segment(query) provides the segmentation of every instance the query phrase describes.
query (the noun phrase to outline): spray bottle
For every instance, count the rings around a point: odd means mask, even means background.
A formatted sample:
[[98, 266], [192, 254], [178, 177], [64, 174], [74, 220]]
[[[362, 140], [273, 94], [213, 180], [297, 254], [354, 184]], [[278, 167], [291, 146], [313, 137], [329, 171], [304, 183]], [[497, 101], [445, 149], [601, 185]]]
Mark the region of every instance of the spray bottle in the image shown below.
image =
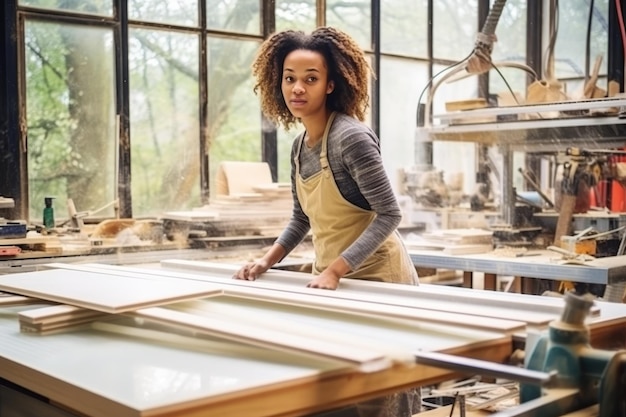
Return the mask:
[[51, 229], [55, 227], [54, 210], [52, 206], [52, 201], [54, 197], [45, 197], [44, 200], [45, 206], [43, 212], [43, 224], [46, 229]]

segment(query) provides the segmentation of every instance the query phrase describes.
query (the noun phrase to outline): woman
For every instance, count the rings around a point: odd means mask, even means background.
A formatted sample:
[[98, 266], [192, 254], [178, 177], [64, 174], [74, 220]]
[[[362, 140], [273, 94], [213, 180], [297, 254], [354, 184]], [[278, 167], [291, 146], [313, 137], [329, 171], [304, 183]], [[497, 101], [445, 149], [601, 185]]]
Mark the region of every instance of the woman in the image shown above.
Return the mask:
[[269, 119], [284, 126], [287, 130], [299, 120], [306, 130], [298, 135], [293, 143], [291, 177], [294, 206], [290, 222], [270, 249], [260, 260], [244, 265], [233, 278], [254, 280], [293, 250], [311, 230], [315, 256], [312, 279], [308, 287], [336, 290], [342, 277], [418, 285], [417, 273], [396, 229], [401, 220], [401, 212], [382, 163], [378, 138], [363, 122], [368, 102], [368, 79], [370, 68], [360, 47], [346, 34], [334, 28], [322, 27], [309, 34], [290, 30], [274, 34], [261, 47], [253, 65], [253, 73], [257, 81], [254, 91], [260, 93], [262, 110]]
[[[253, 73], [256, 77], [255, 93], [260, 91], [262, 110], [268, 118], [288, 129], [299, 119], [306, 129], [294, 139], [291, 156], [292, 164], [291, 177], [294, 206], [291, 220], [274, 244], [260, 260], [244, 265], [233, 278], [254, 280], [293, 250], [311, 229], [315, 254], [312, 280], [308, 283], [309, 287], [335, 290], [343, 277], [418, 285], [417, 273], [396, 229], [401, 219], [401, 212], [383, 167], [378, 138], [363, 122], [368, 102], [368, 77], [370, 70], [362, 50], [347, 34], [332, 28], [319, 28], [308, 35], [298, 31], [286, 31], [275, 34], [262, 45], [253, 66]], [[351, 408], [326, 415], [337, 417], [409, 417], [421, 410], [421, 397], [417, 388], [360, 403]]]

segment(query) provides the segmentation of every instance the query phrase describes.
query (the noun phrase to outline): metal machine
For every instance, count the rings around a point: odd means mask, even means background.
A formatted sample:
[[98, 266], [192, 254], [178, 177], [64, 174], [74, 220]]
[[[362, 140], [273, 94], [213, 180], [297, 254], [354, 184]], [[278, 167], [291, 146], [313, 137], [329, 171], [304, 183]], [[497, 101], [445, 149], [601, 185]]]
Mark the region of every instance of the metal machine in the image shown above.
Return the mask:
[[[598, 417], [615, 417], [626, 416], [626, 399], [623, 395], [626, 391], [626, 350], [611, 351], [595, 349], [590, 345], [589, 332], [584, 322], [593, 303], [590, 298], [579, 296], [569, 292], [566, 296], [566, 306], [560, 319], [551, 323], [548, 331], [541, 336], [527, 354], [526, 369], [555, 373], [556, 377], [549, 387], [543, 390], [540, 386], [534, 385], [522, 384], [520, 398], [522, 405], [517, 409], [498, 414], [497, 417], [530, 416], [545, 417], [558, 416], [598, 404]], [[551, 396], [548, 391], [553, 391]]]
[[[590, 296], [580, 296], [571, 291], [564, 296], [566, 303], [560, 318], [551, 322], [547, 330], [533, 338], [529, 335], [526, 342], [526, 358], [524, 369], [432, 353], [416, 352], [416, 362], [472, 373], [476, 375], [493, 376], [520, 382], [520, 405], [495, 413], [492, 417], [558, 417], [568, 415], [573, 412], [580, 412], [575, 416], [612, 417], [626, 417], [626, 399], [623, 395], [626, 390], [626, 350], [606, 350], [593, 348], [590, 344], [589, 329], [584, 323], [594, 303]], [[461, 404], [460, 415], [464, 417], [466, 408]]]

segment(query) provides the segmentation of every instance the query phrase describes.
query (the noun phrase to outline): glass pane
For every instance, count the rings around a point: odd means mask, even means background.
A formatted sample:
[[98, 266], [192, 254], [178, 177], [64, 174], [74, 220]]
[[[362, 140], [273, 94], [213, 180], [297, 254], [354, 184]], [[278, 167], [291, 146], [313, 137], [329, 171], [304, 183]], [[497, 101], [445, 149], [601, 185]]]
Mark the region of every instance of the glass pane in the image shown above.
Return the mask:
[[[509, 0], [504, 7], [496, 29], [497, 40], [493, 46], [492, 61], [498, 68], [500, 72], [492, 69], [490, 73], [490, 93], [499, 95], [504, 105], [515, 104], [508, 86], [511, 88], [522, 105], [525, 97], [526, 83], [528, 72], [506, 65], [506, 63], [519, 64], [526, 64], [526, 43], [527, 39], [526, 32], [527, 0]], [[540, 78], [542, 74], [537, 74]]]
[[130, 19], [188, 26], [198, 26], [198, 11], [199, 9], [198, 0], [179, 0], [175, 1], [167, 0], [130, 0], [128, 4], [128, 11]]
[[[113, 37], [112, 30], [85, 26], [55, 24], [26, 21], [25, 31], [26, 105], [28, 136], [28, 161], [30, 217], [34, 219], [41, 218], [45, 196], [54, 197], [57, 217], [67, 217], [66, 202], [69, 197], [73, 200], [78, 211], [94, 211], [111, 203], [116, 196], [117, 177], [115, 159], [117, 152], [115, 125], [115, 82]], [[113, 215], [113, 208], [99, 212], [98, 216]]]
[[[208, 38], [209, 51], [208, 56], [208, 127], [210, 167], [210, 175], [213, 180], [221, 161], [261, 161], [261, 114], [259, 98], [253, 92], [254, 81], [251, 70], [252, 63], [259, 45], [258, 41], [247, 41], [218, 38]], [[215, 191], [215, 181], [211, 180], [211, 193]]]
[[346, 2], [342, 0], [328, 0], [326, 8], [326, 19], [327, 25], [335, 27], [344, 31], [352, 36], [362, 48], [367, 50], [371, 49], [371, 0], [357, 0], [350, 2]]
[[412, 1], [394, 2], [381, 2], [381, 49], [383, 53], [392, 53], [411, 56], [427, 57], [428, 33], [428, 18], [427, 14], [428, 0], [410, 0]]
[[[590, 72], [593, 68], [595, 59], [600, 54], [603, 58], [601, 69], [601, 73], [606, 74], [607, 63], [606, 48], [608, 41], [608, 0], [603, 0], [592, 2], [581, 0], [567, 1], [567, 7], [560, 7], [558, 14], [558, 30], [554, 54], [556, 78], [571, 77], [584, 77], [586, 64], [586, 37], [590, 10], [589, 3], [593, 4], [590, 40]], [[574, 93], [573, 90], [567, 93]]]
[[316, 0], [276, 0], [275, 9], [276, 30], [280, 31], [288, 29], [301, 30], [305, 32], [309, 32], [316, 28]]
[[445, 2], [439, 1], [433, 1], [434, 12], [433, 33], [433, 54], [436, 59], [443, 59], [460, 60], [464, 58], [472, 52], [477, 34], [480, 29], [478, 28], [477, 7], [477, 0], [450, 0]]
[[297, 135], [304, 130], [304, 126], [300, 123], [297, 123], [297, 126], [286, 132], [282, 126], [279, 127], [277, 132], [278, 138], [278, 182], [290, 182], [291, 168], [291, 158], [290, 158], [293, 142]]
[[189, 208], [199, 205], [200, 184], [199, 167], [199, 110], [198, 37], [194, 35], [150, 30], [136, 29], [130, 31], [129, 54], [130, 78], [131, 160], [133, 215], [157, 215], [166, 210]]
[[113, 16], [113, 0], [18, 0], [18, 6], [25, 6], [42, 8], [68, 10], [82, 13]]
[[393, 186], [398, 192], [397, 181], [397, 173], [398, 169], [415, 166], [414, 143], [416, 124], [417, 104], [420, 91], [428, 81], [428, 67], [426, 63], [419, 63], [415, 61], [382, 57], [381, 64], [380, 86], [381, 90], [380, 104], [381, 142], [383, 161]]
[[260, 9], [261, 0], [239, 0], [235, 1], [229, 0], [207, 0], [207, 25], [209, 29], [225, 30], [233, 32], [255, 34], [261, 34], [261, 7]]

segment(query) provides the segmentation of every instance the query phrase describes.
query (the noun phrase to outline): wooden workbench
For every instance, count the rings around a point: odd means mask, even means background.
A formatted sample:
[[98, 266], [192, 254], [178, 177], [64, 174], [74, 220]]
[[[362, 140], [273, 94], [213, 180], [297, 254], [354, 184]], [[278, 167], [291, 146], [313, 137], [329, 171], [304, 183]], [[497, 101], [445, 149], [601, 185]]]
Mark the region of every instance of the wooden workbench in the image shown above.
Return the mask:
[[532, 250], [533, 256], [506, 257], [491, 253], [487, 253], [467, 255], [449, 255], [438, 251], [420, 250], [408, 250], [415, 266], [464, 271], [464, 287], [472, 288], [472, 273], [481, 272], [485, 274], [485, 280], [484, 289], [496, 290], [497, 275], [519, 277], [521, 283], [517, 288], [520, 293], [531, 294], [534, 279], [562, 280], [592, 284], [612, 284], [626, 280], [626, 256], [619, 256], [595, 259], [581, 264], [568, 264], [562, 261], [561, 256], [548, 250]]
[[[169, 328], [155, 335], [112, 331], [108, 326], [128, 325], [127, 318], [118, 318], [66, 333], [42, 335], [20, 333], [16, 314], [33, 306], [3, 308], [0, 315], [0, 378], [36, 393], [72, 415], [95, 417], [197, 417], [210, 415], [300, 416], [321, 412], [407, 388], [443, 381], [458, 375], [451, 371], [422, 365], [408, 366], [398, 363], [375, 372], [362, 372], [332, 359], [235, 343]], [[273, 294], [271, 303], [264, 306], [257, 302], [236, 302], [230, 308], [262, 325], [262, 317], [296, 320], [306, 324], [371, 338], [376, 343], [391, 343], [395, 348], [407, 351], [430, 350], [503, 363], [512, 352], [514, 340], [528, 323], [538, 329], [559, 316], [559, 299], [424, 285], [419, 287], [345, 280], [337, 291], [317, 290], [305, 288], [309, 275], [277, 271], [255, 282], [232, 280], [229, 276], [203, 272], [202, 263], [186, 262], [197, 270], [182, 268], [149, 269], [103, 265], [64, 265], [68, 268], [100, 268], [114, 274], [126, 274], [136, 271], [151, 280], [153, 276], [220, 282], [231, 292], [265, 292]], [[616, 304], [606, 308], [603, 303], [590, 323], [592, 335], [600, 328], [609, 340], [623, 339], [626, 317], [626, 306]], [[349, 314], [323, 308], [327, 304], [345, 305]], [[285, 298], [301, 306], [295, 310], [285, 309]], [[302, 313], [302, 302], [309, 308], [322, 308], [318, 313]], [[220, 303], [230, 303], [232, 299], [216, 299]]]
[[[68, 332], [44, 335], [19, 332], [18, 313], [37, 306], [4, 307], [0, 313], [0, 378], [35, 393], [71, 415], [95, 417], [171, 417], [196, 417], [210, 415], [267, 416], [300, 416], [335, 408], [395, 391], [448, 379], [455, 374], [449, 370], [391, 361], [389, 366], [371, 372], [357, 369], [339, 360], [298, 352], [247, 345], [175, 328], [161, 326], [145, 328], [126, 317], [114, 317]], [[370, 340], [372, 345], [382, 344], [409, 353], [417, 349], [440, 352], [504, 363], [511, 351], [512, 335], [499, 331], [460, 328], [426, 322], [385, 319], [382, 314], [378, 319], [323, 310], [316, 313], [278, 303], [244, 302], [230, 294], [224, 299], [211, 299], [211, 305], [218, 303], [225, 310], [239, 312], [239, 317], [248, 318], [262, 331], [264, 323], [258, 319], [267, 316], [279, 321], [291, 320], [324, 332], [330, 329]], [[510, 328], [517, 329], [521, 324], [511, 321]], [[144, 271], [146, 279], [154, 279]], [[309, 296], [313, 301], [321, 297]]]

